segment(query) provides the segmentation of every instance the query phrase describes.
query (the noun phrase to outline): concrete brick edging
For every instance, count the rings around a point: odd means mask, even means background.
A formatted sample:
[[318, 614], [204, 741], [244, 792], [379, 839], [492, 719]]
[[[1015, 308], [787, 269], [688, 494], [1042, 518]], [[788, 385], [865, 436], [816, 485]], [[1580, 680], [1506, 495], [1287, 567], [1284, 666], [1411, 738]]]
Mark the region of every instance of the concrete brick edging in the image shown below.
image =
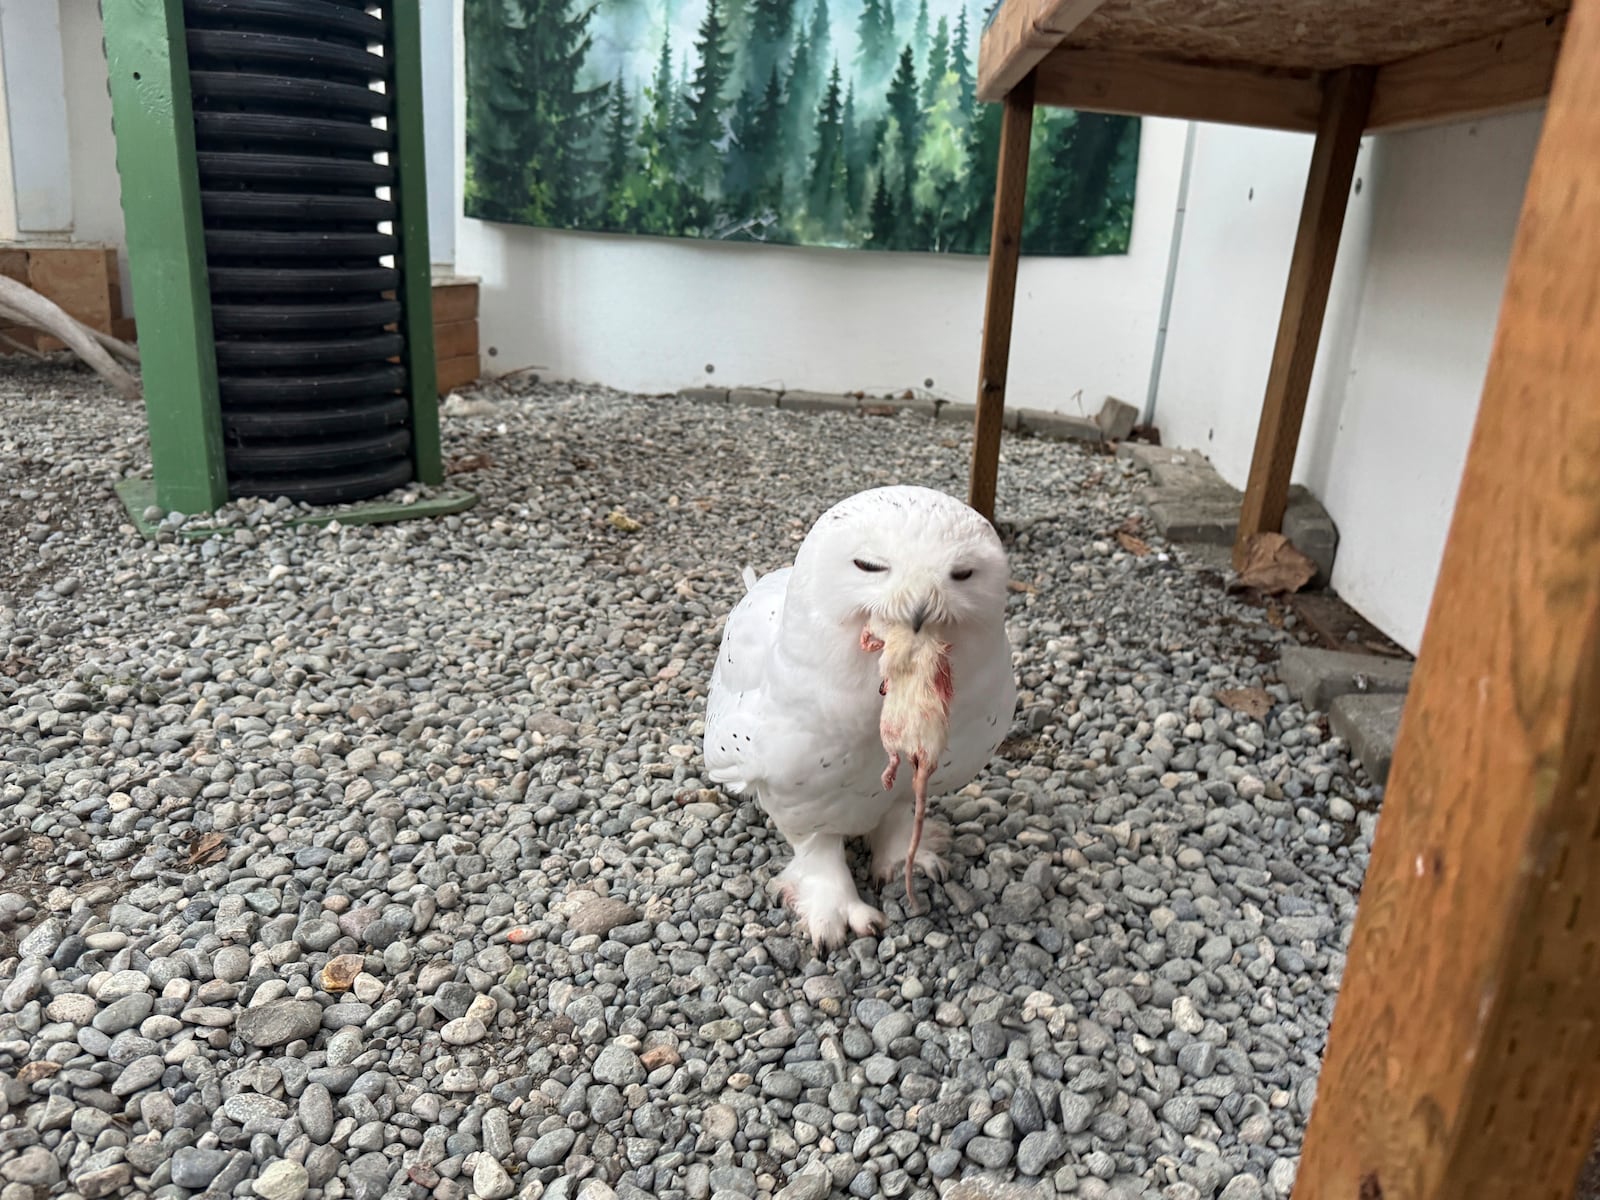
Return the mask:
[[[851, 394], [835, 394], [798, 390], [694, 387], [679, 390], [678, 398], [706, 403], [735, 404], [804, 412], [848, 412], [881, 417], [896, 409], [925, 415], [937, 423], [970, 425], [974, 419], [975, 405], [924, 396], [879, 397]], [[1003, 425], [1008, 431], [1046, 439], [1095, 443], [1126, 440], [1138, 418], [1136, 408], [1109, 396], [1097, 417], [1091, 418], [1024, 408], [1006, 408]]]

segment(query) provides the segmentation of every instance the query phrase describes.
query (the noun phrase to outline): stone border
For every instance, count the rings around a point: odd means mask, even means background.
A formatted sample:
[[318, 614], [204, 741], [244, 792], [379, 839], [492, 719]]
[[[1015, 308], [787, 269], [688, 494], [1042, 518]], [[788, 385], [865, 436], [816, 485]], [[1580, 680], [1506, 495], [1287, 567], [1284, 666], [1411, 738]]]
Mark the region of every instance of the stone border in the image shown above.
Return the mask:
[[[1174, 543], [1199, 543], [1231, 547], [1235, 540], [1243, 493], [1226, 483], [1202, 453], [1136, 443], [1123, 443], [1116, 453], [1151, 475], [1152, 485], [1140, 497], [1162, 535]], [[1283, 535], [1318, 565], [1312, 588], [1328, 587], [1339, 544], [1338, 528], [1317, 498], [1299, 484], [1291, 487], [1283, 522]]]
[[[886, 416], [888, 409], [908, 411], [929, 417], [936, 423], [971, 425], [975, 417], [975, 405], [926, 396], [900, 396], [880, 397], [852, 394], [834, 394], [800, 390], [695, 387], [681, 389], [676, 395], [681, 399], [717, 404], [729, 403], [799, 412], [849, 412], [873, 416]], [[1137, 408], [1109, 396], [1097, 417], [1092, 419], [1056, 412], [1010, 407], [1005, 410], [1003, 424], [1006, 431], [1048, 440], [1099, 443], [1121, 441], [1130, 435], [1138, 418]]]

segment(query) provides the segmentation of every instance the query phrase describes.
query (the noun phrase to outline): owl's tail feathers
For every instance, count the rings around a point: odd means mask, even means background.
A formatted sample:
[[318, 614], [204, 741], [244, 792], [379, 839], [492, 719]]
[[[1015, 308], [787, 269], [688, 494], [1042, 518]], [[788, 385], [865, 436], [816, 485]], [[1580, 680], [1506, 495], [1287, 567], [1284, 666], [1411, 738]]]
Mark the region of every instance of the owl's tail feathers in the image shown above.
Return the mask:
[[758, 577], [754, 569], [751, 566], [747, 565], [742, 568], [741, 576], [746, 587], [747, 591], [753, 590], [757, 583]]

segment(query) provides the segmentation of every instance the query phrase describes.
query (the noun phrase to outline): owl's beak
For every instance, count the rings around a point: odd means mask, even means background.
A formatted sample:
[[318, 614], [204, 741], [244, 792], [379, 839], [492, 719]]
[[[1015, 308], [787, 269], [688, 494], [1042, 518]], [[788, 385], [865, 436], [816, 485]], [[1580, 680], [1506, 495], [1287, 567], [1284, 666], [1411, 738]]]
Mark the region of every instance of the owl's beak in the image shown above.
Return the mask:
[[913, 633], [919, 633], [927, 620], [930, 606], [928, 602], [924, 601], [918, 605], [913, 614], [911, 621], [911, 625]]

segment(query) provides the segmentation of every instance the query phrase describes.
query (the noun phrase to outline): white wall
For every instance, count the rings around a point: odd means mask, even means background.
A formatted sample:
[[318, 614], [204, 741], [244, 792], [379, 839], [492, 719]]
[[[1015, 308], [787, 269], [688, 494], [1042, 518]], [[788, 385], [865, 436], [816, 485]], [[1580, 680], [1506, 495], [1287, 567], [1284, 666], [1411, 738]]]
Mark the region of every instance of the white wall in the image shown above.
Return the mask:
[[[1217, 125], [1200, 125], [1197, 132], [1183, 236], [1155, 415], [1165, 444], [1204, 451], [1227, 479], [1241, 486], [1248, 472], [1255, 433], [1255, 415], [1264, 391], [1312, 145], [1311, 136]], [[1348, 343], [1365, 257], [1372, 196], [1363, 178], [1371, 158], [1371, 139], [1366, 139], [1357, 160], [1361, 191], [1352, 191], [1319, 359], [1308, 404], [1307, 429], [1315, 425], [1328, 382], [1327, 361]], [[1295, 478], [1301, 479], [1310, 438], [1303, 440]]]
[[451, 30], [456, 6], [455, 0], [420, 0], [422, 46], [421, 59], [430, 261], [438, 267], [450, 268], [455, 261], [455, 232], [461, 193], [454, 151], [455, 45]]
[[[119, 180], [115, 163], [116, 149], [101, 26], [97, 5], [71, 0], [63, 0], [60, 8], [71, 159], [73, 211], [72, 231], [74, 240], [123, 244], [124, 239]], [[123, 280], [128, 283], [124, 257]]]
[[[1535, 113], [1367, 139], [1360, 156], [1332, 294], [1294, 474], [1323, 500], [1342, 535], [1333, 584], [1347, 601], [1404, 646], [1415, 651], [1425, 622], [1494, 333], [1510, 249], [1541, 120]], [[1310, 150], [1310, 137], [1205, 126], [1198, 143], [1156, 417], [1166, 444], [1203, 450], [1229, 482], [1242, 487], [1247, 476]]]
[[[550, 375], [653, 393], [703, 385], [881, 392], [911, 387], [970, 402], [976, 392], [987, 261], [973, 256], [878, 253], [560, 232], [460, 219], [456, 234], [457, 270], [480, 278], [480, 341], [489, 372], [536, 366]], [[1093, 414], [1108, 394], [1142, 405], [1154, 349], [1186, 125], [1148, 119], [1143, 124], [1134, 225], [1129, 255], [1090, 259], [1024, 259], [1020, 271], [1008, 402], [1018, 406]], [[457, 179], [464, 164], [464, 101], [456, 104]], [[464, 96], [461, 29], [457, 5], [456, 88]]]

